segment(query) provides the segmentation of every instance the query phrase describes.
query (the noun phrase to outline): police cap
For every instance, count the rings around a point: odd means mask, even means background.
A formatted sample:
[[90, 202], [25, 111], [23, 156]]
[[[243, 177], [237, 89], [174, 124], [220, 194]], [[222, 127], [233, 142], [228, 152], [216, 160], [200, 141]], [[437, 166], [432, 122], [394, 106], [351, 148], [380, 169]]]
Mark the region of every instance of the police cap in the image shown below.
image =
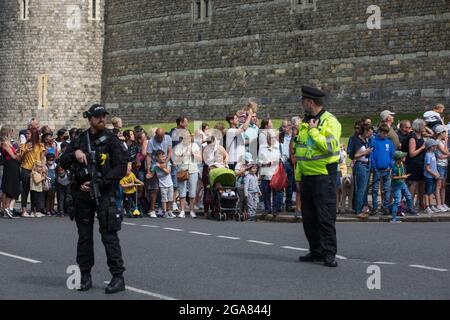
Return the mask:
[[88, 111], [84, 112], [83, 115], [85, 118], [98, 117], [109, 114], [106, 110], [104, 106], [99, 104], [95, 104], [91, 106]]
[[325, 93], [318, 89], [313, 87], [307, 86], [303, 86], [301, 87], [302, 93], [302, 97], [312, 99], [324, 98], [326, 96]]

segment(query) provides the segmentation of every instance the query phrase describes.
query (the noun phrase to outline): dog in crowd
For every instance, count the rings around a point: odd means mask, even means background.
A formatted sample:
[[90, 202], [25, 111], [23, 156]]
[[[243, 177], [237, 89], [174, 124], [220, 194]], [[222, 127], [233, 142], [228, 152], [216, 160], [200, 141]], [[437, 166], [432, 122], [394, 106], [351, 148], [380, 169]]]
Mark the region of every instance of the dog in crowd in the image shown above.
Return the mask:
[[[352, 208], [353, 197], [354, 187], [353, 181], [353, 177], [351, 174], [347, 174], [341, 177], [341, 185], [338, 189], [337, 191], [338, 197], [338, 213], [350, 212]], [[348, 203], [347, 201], [348, 198]]]

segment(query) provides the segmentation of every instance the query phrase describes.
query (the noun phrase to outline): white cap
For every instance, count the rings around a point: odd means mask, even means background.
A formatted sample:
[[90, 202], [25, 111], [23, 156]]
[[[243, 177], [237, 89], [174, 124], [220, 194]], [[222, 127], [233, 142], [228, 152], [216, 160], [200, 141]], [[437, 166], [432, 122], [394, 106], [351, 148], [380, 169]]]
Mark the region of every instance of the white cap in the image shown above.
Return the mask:
[[438, 134], [439, 134], [448, 130], [447, 126], [443, 125], [437, 125], [434, 129], [435, 133]]
[[385, 120], [389, 117], [387, 116], [392, 116], [396, 114], [388, 110], [385, 110], [381, 112], [380, 115], [381, 120]]

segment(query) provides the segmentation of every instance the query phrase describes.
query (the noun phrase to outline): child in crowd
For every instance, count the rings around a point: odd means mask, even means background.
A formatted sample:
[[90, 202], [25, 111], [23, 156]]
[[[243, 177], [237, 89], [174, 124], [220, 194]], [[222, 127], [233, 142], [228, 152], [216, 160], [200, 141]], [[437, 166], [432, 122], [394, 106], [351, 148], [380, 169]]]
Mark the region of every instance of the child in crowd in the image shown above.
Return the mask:
[[56, 179], [56, 188], [58, 207], [58, 215], [60, 216], [64, 216], [66, 212], [65, 213], [66, 206], [65, 208], [66, 198], [70, 190], [70, 181], [69, 177], [67, 173], [61, 166], [57, 166], [56, 169], [57, 176]]
[[259, 198], [262, 194], [258, 184], [258, 176], [257, 178], [258, 165], [254, 163], [248, 164], [249, 170], [249, 174], [245, 175], [244, 190], [245, 197], [247, 200], [249, 217], [248, 221], [256, 221], [256, 213], [257, 207], [259, 200]]
[[50, 153], [46, 155], [47, 176], [49, 181], [48, 186], [48, 190], [44, 190], [45, 192], [46, 214], [50, 216], [53, 215], [57, 215], [54, 209], [55, 205], [56, 180], [56, 171], [55, 154]]
[[142, 186], [145, 184], [136, 177], [132, 171], [132, 164], [133, 163], [129, 162], [127, 168], [127, 175], [120, 180], [120, 185], [123, 189], [124, 198], [124, 202], [123, 206], [128, 217], [132, 217], [131, 210], [136, 206], [135, 199], [137, 190], [136, 185]]
[[[175, 216], [172, 212], [173, 203], [174, 199], [174, 190], [173, 183], [171, 175], [171, 165], [169, 161], [166, 166], [166, 160], [166, 156], [163, 150], [158, 150], [156, 153], [156, 163], [152, 166], [150, 174], [148, 178], [153, 178], [155, 174], [158, 178], [160, 194], [161, 194], [161, 200], [165, 218], [175, 218]], [[156, 215], [154, 211], [153, 211], [150, 216], [155, 219]], [[184, 218], [180, 213], [179, 217]]]
[[43, 217], [46, 216], [37, 210], [43, 209], [43, 188], [44, 182], [47, 178], [46, 171], [42, 162], [36, 161], [33, 166], [30, 179], [31, 203], [31, 208], [32, 210], [30, 216], [33, 217]]
[[438, 142], [433, 139], [429, 139], [425, 142], [426, 150], [424, 165], [425, 167], [424, 173], [425, 179], [425, 197], [426, 213], [431, 214], [441, 212], [441, 210], [436, 207], [431, 205], [431, 195], [435, 194], [437, 206], [440, 207], [441, 204], [439, 195], [436, 191], [436, 180], [440, 178], [439, 173], [437, 170], [437, 160], [435, 154], [437, 148]]
[[391, 171], [394, 160], [393, 158], [395, 149], [393, 142], [388, 137], [390, 129], [386, 123], [382, 123], [378, 129], [378, 133], [372, 141], [371, 146], [373, 150], [370, 156], [370, 165], [374, 172], [372, 193], [373, 195], [373, 208], [374, 212], [378, 212], [378, 194], [380, 182], [382, 180], [383, 196], [383, 214], [388, 216], [390, 206], [391, 184]]
[[397, 216], [398, 208], [403, 196], [406, 200], [407, 208], [410, 214], [415, 215], [417, 214], [412, 204], [412, 197], [409, 191], [405, 181], [411, 174], [406, 174], [404, 163], [406, 158], [407, 153], [400, 151], [396, 151], [394, 154], [394, 159], [395, 161], [392, 172], [392, 190], [394, 202], [393, 203], [391, 212], [392, 216], [391, 222], [396, 223], [401, 222]]
[[450, 209], [445, 203], [446, 197], [446, 184], [448, 163], [448, 159], [450, 155], [449, 150], [447, 146], [447, 126], [443, 125], [439, 125], [435, 127], [436, 139], [438, 143], [437, 150], [436, 149], [437, 168], [440, 177], [437, 181], [436, 191], [440, 198], [441, 204], [438, 208], [443, 212], [449, 211]]

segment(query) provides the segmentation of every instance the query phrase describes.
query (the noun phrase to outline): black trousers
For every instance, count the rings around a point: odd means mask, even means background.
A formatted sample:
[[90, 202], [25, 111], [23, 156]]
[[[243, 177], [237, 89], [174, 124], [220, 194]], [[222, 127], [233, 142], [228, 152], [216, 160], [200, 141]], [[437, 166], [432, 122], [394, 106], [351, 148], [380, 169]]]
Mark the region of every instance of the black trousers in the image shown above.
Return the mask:
[[109, 269], [112, 275], [120, 275], [125, 271], [119, 238], [117, 233], [120, 229], [121, 220], [117, 221], [113, 221], [111, 217], [116, 217], [117, 210], [113, 193], [106, 195], [100, 199], [100, 203], [98, 207], [90, 198], [89, 193], [78, 193], [74, 195], [75, 209], [76, 210], [75, 219], [78, 230], [77, 261], [82, 273], [90, 272], [94, 264], [94, 247], [93, 232], [95, 213], [97, 212], [100, 227], [99, 231], [101, 235], [102, 242], [105, 248]]
[[28, 196], [30, 192], [30, 186], [31, 170], [26, 170], [28, 169], [21, 168], [21, 181], [22, 185], [21, 200], [21, 204], [22, 209], [27, 207]]
[[306, 176], [302, 177], [301, 188], [302, 214], [304, 231], [309, 243], [311, 253], [318, 256], [331, 255], [335, 255], [337, 251], [337, 244], [335, 224], [336, 220], [336, 185], [337, 177], [335, 173], [330, 175], [314, 176]]

